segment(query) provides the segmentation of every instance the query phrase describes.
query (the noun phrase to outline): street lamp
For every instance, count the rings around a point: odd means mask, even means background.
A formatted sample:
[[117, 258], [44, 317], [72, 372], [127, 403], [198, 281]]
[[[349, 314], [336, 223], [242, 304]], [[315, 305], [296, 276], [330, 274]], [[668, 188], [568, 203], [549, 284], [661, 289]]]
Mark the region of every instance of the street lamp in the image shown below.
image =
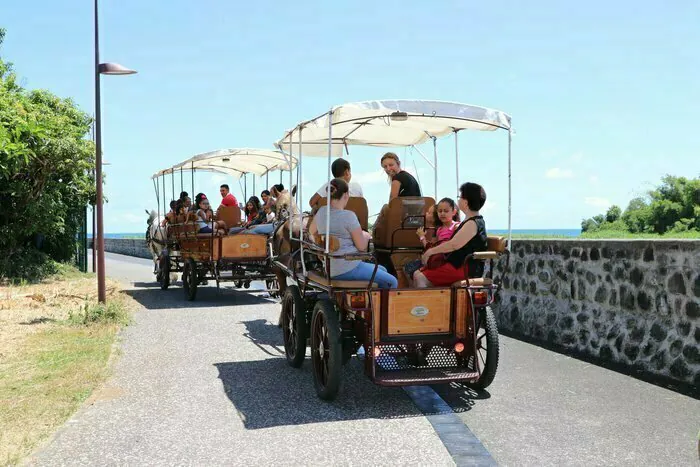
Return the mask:
[[96, 235], [94, 242], [96, 248], [97, 258], [98, 302], [106, 303], [104, 243], [103, 202], [102, 165], [101, 130], [100, 80], [100, 74], [113, 75], [135, 74], [137, 72], [115, 63], [100, 63], [99, 56], [98, 0], [94, 0], [94, 36], [95, 58], [94, 68], [95, 78], [95, 131], [96, 165], [95, 173], [96, 183]]

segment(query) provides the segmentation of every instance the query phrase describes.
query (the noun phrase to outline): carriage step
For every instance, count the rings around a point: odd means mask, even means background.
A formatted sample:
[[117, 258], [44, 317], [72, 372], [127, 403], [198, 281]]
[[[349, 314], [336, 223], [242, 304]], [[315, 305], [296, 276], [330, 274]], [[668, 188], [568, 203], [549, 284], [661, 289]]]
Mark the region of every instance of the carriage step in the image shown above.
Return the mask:
[[409, 370], [384, 371], [377, 371], [374, 381], [376, 384], [386, 386], [400, 386], [420, 384], [431, 384], [461, 381], [476, 381], [479, 377], [479, 373], [466, 369], [407, 369]]

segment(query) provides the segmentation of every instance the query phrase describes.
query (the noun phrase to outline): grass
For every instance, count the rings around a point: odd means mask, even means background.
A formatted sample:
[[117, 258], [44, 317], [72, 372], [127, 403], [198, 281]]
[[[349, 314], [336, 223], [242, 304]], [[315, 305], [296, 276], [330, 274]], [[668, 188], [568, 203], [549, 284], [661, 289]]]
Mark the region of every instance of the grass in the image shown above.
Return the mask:
[[0, 287], [0, 361], [0, 464], [13, 465], [17, 464], [70, 417], [80, 405], [107, 376], [107, 364], [117, 331], [128, 322], [132, 302], [115, 283], [108, 284], [108, 305], [97, 304], [95, 297], [96, 282], [93, 274], [83, 274], [70, 267], [61, 267], [58, 273], [49, 280], [38, 284]]

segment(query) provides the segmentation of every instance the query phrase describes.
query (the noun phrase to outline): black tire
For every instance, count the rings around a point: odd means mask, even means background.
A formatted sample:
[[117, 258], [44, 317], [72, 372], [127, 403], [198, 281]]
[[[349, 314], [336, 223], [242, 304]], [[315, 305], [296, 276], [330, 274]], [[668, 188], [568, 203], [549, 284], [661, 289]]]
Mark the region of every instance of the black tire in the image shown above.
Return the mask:
[[193, 301], [196, 297], [198, 281], [198, 276], [195, 262], [191, 257], [185, 261], [183, 275], [182, 273], [183, 290], [184, 288], [185, 298], [189, 301]]
[[306, 317], [305, 303], [297, 286], [289, 286], [286, 290], [282, 302], [282, 324], [285, 352], [286, 358], [289, 365], [295, 368], [299, 368], [302, 366], [306, 352], [306, 344], [308, 332], [308, 327]]
[[169, 256], [164, 256], [160, 258], [159, 271], [159, 278], [160, 286], [162, 290], [167, 290], [170, 284], [170, 260]]
[[476, 357], [482, 370], [479, 380], [469, 385], [475, 389], [486, 389], [493, 381], [497, 371], [499, 356], [499, 343], [496, 319], [490, 307], [486, 307], [479, 310], [479, 318], [477, 330], [477, 353]]
[[339, 321], [339, 316], [332, 301], [328, 300], [320, 300], [315, 304], [311, 323], [310, 338], [312, 371], [316, 392], [319, 398], [327, 401], [334, 400], [341, 388], [343, 365], [342, 335]]

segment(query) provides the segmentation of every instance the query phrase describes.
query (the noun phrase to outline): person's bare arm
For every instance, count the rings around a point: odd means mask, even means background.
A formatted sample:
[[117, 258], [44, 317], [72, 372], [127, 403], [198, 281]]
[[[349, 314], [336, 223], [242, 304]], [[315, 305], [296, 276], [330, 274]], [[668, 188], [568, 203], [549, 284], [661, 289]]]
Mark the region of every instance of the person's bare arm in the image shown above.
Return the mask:
[[367, 232], [363, 231], [361, 227], [359, 227], [354, 230], [350, 232], [353, 242], [357, 249], [362, 252], [367, 251], [370, 236]]
[[395, 198], [398, 197], [400, 189], [401, 183], [398, 181], [394, 180], [391, 184], [390, 200]]
[[308, 230], [309, 230], [309, 234], [312, 240], [314, 238], [318, 231], [317, 229], [316, 220], [316, 216], [314, 216]]
[[449, 240], [435, 247], [431, 248], [424, 253], [423, 256], [424, 263], [427, 263], [427, 259], [434, 254], [443, 253], [448, 253], [456, 250], [462, 247], [476, 235], [477, 231], [477, 227], [475, 222], [470, 222], [461, 229]]
[[313, 208], [314, 208], [319, 201], [321, 197], [318, 193], [314, 193], [314, 195], [310, 198], [309, 203], [310, 207]]

